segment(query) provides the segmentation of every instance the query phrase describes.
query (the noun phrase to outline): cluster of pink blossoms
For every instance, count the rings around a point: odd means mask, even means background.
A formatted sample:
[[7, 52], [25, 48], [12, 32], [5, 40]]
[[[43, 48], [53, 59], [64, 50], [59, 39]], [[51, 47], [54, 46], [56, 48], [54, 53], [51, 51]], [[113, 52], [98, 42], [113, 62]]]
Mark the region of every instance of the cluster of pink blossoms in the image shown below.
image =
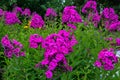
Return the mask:
[[120, 38], [116, 38], [116, 45], [119, 46], [120, 46]]
[[1, 18], [4, 14], [4, 12], [1, 8], [0, 10], [0, 16]]
[[47, 17], [52, 16], [56, 17], [57, 15], [57, 14], [53, 8], [48, 8], [46, 11], [45, 17], [46, 16]]
[[17, 6], [11, 11], [17, 14], [17, 13], [21, 13], [19, 14], [27, 17], [31, 16], [31, 12], [29, 8], [25, 8], [24, 10], [20, 7]]
[[68, 32], [64, 30], [60, 30], [58, 34], [52, 34], [47, 37], [42, 43], [42, 48], [45, 48], [44, 57], [44, 59], [40, 62], [37, 64], [36, 63], [36, 67], [41, 67], [39, 66], [43, 67], [47, 67], [47, 72], [46, 70], [45, 74], [47, 78], [52, 78], [53, 74], [53, 71], [57, 68], [63, 68], [65, 70], [71, 71], [72, 69], [72, 67], [68, 65], [67, 60], [65, 56], [66, 55], [73, 51], [72, 49], [72, 45], [73, 47], [76, 43], [77, 45], [77, 41], [74, 35], [72, 35]]
[[21, 7], [16, 6], [13, 10], [12, 12], [13, 12], [17, 14], [18, 13], [22, 13], [23, 12]]
[[73, 24], [77, 23], [81, 23], [82, 21], [82, 19], [78, 12], [75, 10], [76, 6], [66, 6], [63, 11], [62, 16], [62, 23], [64, 24], [68, 24], [66, 25], [76, 30], [76, 26]]
[[30, 17], [28, 16], [31, 16], [31, 12], [29, 8], [25, 8], [23, 12], [22, 10], [22, 15]]
[[10, 25], [18, 23], [20, 24], [21, 22], [18, 18], [16, 14], [17, 13], [9, 12], [5, 12], [5, 16], [4, 14], [5, 18], [5, 24]]
[[25, 8], [23, 11], [21, 7], [16, 6], [12, 11], [2, 11], [4, 10], [0, 9], [0, 17], [4, 16], [4, 20], [5, 24], [9, 25], [13, 25], [17, 23], [20, 24], [21, 22], [17, 15], [19, 12], [19, 14], [24, 16], [29, 17], [31, 16], [31, 12], [30, 9], [26, 8]]
[[114, 39], [111, 37], [107, 38], [105, 38], [105, 40], [110, 42], [111, 45], [116, 46], [120, 46], [120, 38], [116, 38], [114, 43]]
[[114, 53], [114, 49], [110, 48], [111, 49], [104, 49], [99, 52], [98, 57], [98, 58], [94, 64], [95, 66], [99, 68], [103, 67], [105, 71], [106, 70], [113, 70], [114, 68], [114, 64], [117, 63], [118, 63], [118, 58]]
[[37, 34], [34, 34], [30, 36], [29, 40], [30, 46], [29, 44], [30, 48], [38, 48], [39, 45], [43, 42], [43, 38]]
[[109, 30], [110, 31], [114, 31], [118, 30], [119, 32], [120, 28], [120, 21], [117, 19], [119, 18], [117, 14], [115, 14], [115, 12], [113, 8], [104, 8], [104, 10], [102, 12], [101, 17], [102, 17], [105, 28]]
[[96, 13], [97, 9], [97, 5], [96, 1], [87, 1], [83, 8], [82, 9], [82, 13], [89, 14], [90, 11]]
[[92, 22], [96, 28], [97, 26], [98, 28], [98, 23], [100, 22], [100, 18], [101, 18], [99, 14], [98, 13], [97, 9], [97, 5], [96, 1], [90, 0], [89, 1], [88, 0], [82, 9], [82, 13], [87, 14], [88, 17], [87, 18], [88, 21], [87, 22], [88, 25], [88, 22]]
[[14, 39], [13, 40], [9, 40], [8, 36], [6, 35], [2, 38], [1, 43], [4, 49], [4, 53], [6, 57], [10, 58], [14, 55], [17, 57], [21, 56], [25, 56], [25, 52], [23, 50], [22, 52], [23, 45], [21, 43]]
[[32, 17], [30, 27], [35, 28], [42, 28], [44, 25], [45, 24], [43, 19], [42, 18], [39, 14], [34, 14]]

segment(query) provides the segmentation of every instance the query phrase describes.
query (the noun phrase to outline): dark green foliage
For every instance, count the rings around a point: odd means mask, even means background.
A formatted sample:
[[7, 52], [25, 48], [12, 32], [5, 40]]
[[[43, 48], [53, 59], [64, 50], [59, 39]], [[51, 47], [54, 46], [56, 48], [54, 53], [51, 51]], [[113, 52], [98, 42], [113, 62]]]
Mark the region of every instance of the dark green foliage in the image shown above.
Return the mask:
[[[80, 13], [81, 9], [87, 0], [65, 0], [65, 2], [62, 1], [64, 0], [51, 0], [53, 1], [49, 0], [0, 0], [0, 8], [2, 8], [6, 10], [11, 10], [14, 8], [12, 7], [19, 6], [23, 8], [23, 9], [26, 8], [30, 8], [32, 12], [33, 12], [37, 11], [36, 12], [41, 14], [42, 16], [44, 15], [47, 8], [50, 7], [55, 9], [58, 13], [62, 11], [65, 6], [72, 5], [77, 6], [77, 9]], [[98, 5], [98, 8], [109, 7], [113, 7], [119, 15], [120, 5], [120, 0], [96, 0]]]

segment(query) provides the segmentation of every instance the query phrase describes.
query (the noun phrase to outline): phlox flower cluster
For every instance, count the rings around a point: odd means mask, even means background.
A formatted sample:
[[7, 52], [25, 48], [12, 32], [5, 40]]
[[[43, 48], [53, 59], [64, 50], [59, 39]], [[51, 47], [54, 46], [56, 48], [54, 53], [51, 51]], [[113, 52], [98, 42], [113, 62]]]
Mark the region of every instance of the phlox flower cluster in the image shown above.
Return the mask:
[[101, 18], [99, 14], [97, 13], [95, 13], [92, 19], [92, 23], [93, 23], [95, 27], [98, 27], [98, 23], [100, 22], [100, 18]]
[[4, 53], [6, 57], [11, 58], [12, 58], [13, 55], [17, 56], [15, 57], [25, 56], [25, 52], [23, 50], [22, 52], [23, 46], [21, 43], [14, 39], [13, 40], [9, 40], [8, 35], [6, 35], [1, 39], [1, 43], [4, 49]]
[[110, 31], [116, 31], [116, 30], [120, 31], [120, 21], [118, 22], [117, 22], [110, 24], [111, 25], [106, 28]]
[[21, 7], [16, 6], [13, 10], [12, 12], [13, 12], [17, 14], [18, 13], [22, 13], [23, 12]]
[[12, 25], [18, 23], [20, 24], [21, 22], [18, 18], [16, 14], [17, 13], [9, 12], [5, 12], [5, 24], [10, 25]]
[[22, 10], [22, 15], [25, 16], [29, 16], [27, 17], [31, 16], [31, 12], [29, 8], [25, 8], [23, 12]]
[[99, 52], [98, 57], [98, 58], [94, 64], [95, 66], [99, 68], [103, 67], [105, 71], [106, 70], [113, 70], [114, 68], [114, 64], [118, 63], [118, 58], [115, 54], [114, 51], [115, 50], [111, 48], [109, 49], [104, 49]]
[[120, 46], [120, 38], [116, 38], [114, 39], [111, 37], [105, 38], [106, 41], [109, 41], [112, 46]]
[[4, 14], [4, 12], [1, 8], [0, 10], [0, 16], [1, 18]]
[[34, 14], [32, 17], [30, 27], [35, 28], [42, 28], [44, 25], [45, 24], [43, 19], [42, 18], [39, 14]]
[[104, 9], [101, 14], [101, 18], [102, 17], [105, 28], [109, 30], [110, 31], [115, 31], [120, 29], [120, 23], [118, 19], [119, 18], [117, 14], [115, 14], [115, 12], [113, 8], [104, 8]]
[[58, 16], [57, 15], [56, 11], [52, 8], [47, 8], [45, 16], [48, 17], [52, 16], [54, 17]]
[[76, 6], [66, 6], [63, 11], [62, 16], [62, 22], [63, 24], [67, 24], [67, 26], [72, 27], [70, 28], [76, 29], [76, 26], [73, 24], [77, 23], [81, 23], [82, 21], [82, 19], [78, 12], [75, 10]]
[[45, 48], [44, 57], [44, 59], [40, 62], [37, 64], [36, 63], [36, 67], [41, 67], [39, 66], [46, 67], [47, 67], [47, 72], [46, 70], [45, 74], [47, 78], [52, 78], [53, 74], [53, 73], [55, 70], [55, 69], [59, 68], [63, 68], [65, 70], [71, 71], [72, 69], [72, 67], [68, 65], [67, 59], [66, 59], [65, 55], [69, 54], [71, 54], [69, 53], [73, 51], [72, 46], [73, 46], [78, 43], [77, 42], [77, 41], [74, 35], [72, 35], [68, 32], [64, 30], [60, 30], [57, 35], [55, 32], [55, 34], [51, 34], [48, 36], [46, 38], [42, 43], [42, 48]]
[[82, 9], [82, 13], [89, 14], [91, 12], [96, 13], [97, 9], [95, 8], [97, 8], [97, 4], [96, 1], [89, 1], [91, 0], [87, 1], [83, 8]]
[[120, 46], [120, 38], [116, 38], [116, 45], [119, 46]]
[[38, 46], [42, 43], [43, 39], [42, 37], [37, 34], [33, 34], [31, 35], [30, 36], [29, 40], [30, 46], [29, 44], [30, 48], [38, 48]]
[[98, 28], [98, 23], [100, 22], [100, 18], [101, 18], [97, 10], [97, 5], [96, 1], [90, 0], [89, 1], [88, 0], [82, 9], [82, 13], [87, 14], [87, 22], [92, 22], [96, 28], [97, 26]]

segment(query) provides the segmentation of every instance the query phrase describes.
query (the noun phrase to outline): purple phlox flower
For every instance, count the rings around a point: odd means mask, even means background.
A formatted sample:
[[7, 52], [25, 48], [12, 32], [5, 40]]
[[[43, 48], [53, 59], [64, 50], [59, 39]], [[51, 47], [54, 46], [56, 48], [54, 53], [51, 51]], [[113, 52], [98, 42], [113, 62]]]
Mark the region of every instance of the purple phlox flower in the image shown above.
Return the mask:
[[14, 50], [13, 48], [13, 53], [19, 53], [21, 49], [19, 48], [15, 48]]
[[49, 62], [50, 61], [46, 58], [42, 60], [41, 63], [43, 66], [47, 65]]
[[5, 48], [4, 53], [4, 55], [9, 58], [12, 58], [13, 53], [12, 50], [6, 50]]
[[60, 52], [62, 52], [64, 54], [68, 54], [69, 52], [68, 48], [67, 47], [63, 45], [64, 46], [60, 46], [60, 50], [59, 48]]
[[117, 23], [119, 23], [118, 17], [119, 18], [117, 14], [115, 14], [115, 12], [113, 8], [104, 8], [104, 9], [101, 14], [101, 16], [103, 20], [105, 28], [109, 30], [109, 31], [113, 31], [117, 30]]
[[57, 67], [58, 63], [57, 65], [57, 60], [53, 59], [49, 64], [48, 68], [49, 70], [53, 70]]
[[95, 27], [97, 27], [99, 22], [100, 22], [100, 16], [97, 12], [96, 15], [95, 13], [92, 19], [92, 23], [93, 23]]
[[102, 63], [100, 61], [96, 60], [96, 63], [95, 61], [94, 65], [99, 68], [102, 67]]
[[65, 30], [60, 30], [58, 33], [59, 35], [65, 38], [65, 37], [69, 37], [70, 35], [70, 33]]
[[97, 4], [96, 1], [87, 1], [83, 8], [82, 9], [82, 13], [86, 13], [84, 14], [91, 12], [96, 13]]
[[82, 19], [78, 12], [75, 10], [76, 6], [66, 6], [63, 11], [62, 18], [62, 22], [65, 23], [73, 22], [74, 23], [82, 22]]
[[108, 50], [109, 49], [104, 49], [100, 51], [98, 57], [98, 61], [97, 59], [95, 63], [94, 64], [94, 65], [99, 68], [103, 66], [104, 68], [104, 70], [113, 70], [114, 68], [114, 64], [117, 63], [118, 63], [118, 57], [114, 54], [114, 50], [115, 49], [111, 48]]
[[48, 56], [52, 56], [56, 54], [57, 50], [57, 49], [53, 47], [54, 48], [49, 47], [47, 48], [50, 48], [45, 50], [49, 53], [47, 53]]
[[89, 1], [97, 1], [95, 0], [86, 0]]
[[13, 49], [13, 47], [10, 40], [9, 41], [8, 35], [6, 35], [1, 39], [1, 43], [4, 48], [9, 48]]
[[4, 14], [4, 12], [1, 8], [0, 10], [0, 16], [1, 18]]
[[69, 27], [74, 29], [75, 30], [76, 30], [76, 26], [73, 24], [68, 23], [67, 26], [69, 26]]
[[37, 14], [34, 14], [32, 17], [30, 27], [37, 28], [42, 28], [44, 25], [45, 24], [41, 16]]
[[46, 11], [45, 17], [46, 15], [46, 17], [51, 16], [52, 16], [56, 17], [57, 15], [57, 14], [53, 8], [48, 8]]
[[45, 72], [46, 77], [48, 78], [52, 78], [53, 74], [52, 71], [49, 70]]
[[35, 68], [39, 68], [41, 64], [41, 62], [40, 62], [36, 64], [35, 67]]
[[22, 15], [30, 17], [28, 16], [31, 16], [31, 12], [29, 8], [25, 8], [23, 12], [22, 11]]
[[23, 45], [19, 42], [17, 40], [13, 39], [12, 42], [12, 44], [16, 47], [23, 48]]
[[29, 44], [30, 48], [38, 48], [39, 44], [41, 44], [43, 42], [43, 38], [37, 34], [33, 34], [31, 35], [30, 36], [29, 40], [30, 46]]
[[16, 48], [14, 49], [13, 50], [13, 54], [17, 57], [19, 57], [21, 55], [19, 54], [21, 49], [20, 48]]
[[20, 24], [21, 22], [18, 18], [16, 14], [17, 13], [9, 12], [5, 12], [5, 24], [10, 25], [12, 25], [18, 23]]
[[41, 43], [43, 40], [42, 36], [40, 36], [37, 34], [34, 34], [30, 35], [29, 43], [30, 42]]
[[22, 13], [22, 8], [17, 6], [13, 9], [12, 13], [13, 12], [17, 14], [18, 13]]
[[75, 39], [77, 38], [73, 35], [71, 36], [71, 40], [70, 44], [71, 42], [71, 46], [73, 46], [77, 44], [79, 42]]
[[[76, 43], [77, 45], [77, 41], [74, 35], [72, 34], [71, 36], [71, 33], [64, 30], [61, 30], [57, 33], [51, 34], [46, 37], [43, 41], [42, 44], [42, 48], [46, 49], [45, 50], [44, 54], [44, 58], [41, 62], [40, 64], [44, 67], [48, 68], [46, 69], [50, 71], [55, 71], [57, 67], [58, 68], [63, 68], [63, 69], [68, 71], [72, 71], [72, 67], [68, 65], [67, 59], [66, 59], [65, 55], [68, 54], [73, 51], [72, 48]], [[36, 64], [36, 66], [39, 66], [39, 64]], [[30, 40], [33, 41], [35, 40]], [[48, 78], [47, 75], [46, 77]]]
[[116, 45], [119, 46], [120, 46], [120, 38], [116, 38]]
[[2, 45], [4, 49], [4, 53], [6, 57], [11, 58], [12, 58], [13, 55], [17, 56], [15, 57], [25, 56], [25, 52], [22, 51], [23, 45], [21, 43], [14, 39], [13, 40], [9, 40], [8, 35], [5, 35], [1, 40]]
[[38, 48], [38, 44], [34, 42], [30, 42], [29, 47], [32, 48]]
[[73, 25], [76, 23], [81, 23], [82, 21], [82, 19], [79, 13], [75, 10], [76, 6], [66, 6], [63, 11], [62, 16], [62, 22], [63, 24], [67, 24], [69, 26], [74, 29], [76, 29], [76, 26]]
[[118, 30], [119, 32], [120, 26], [120, 21], [112, 24], [108, 27], [106, 28], [110, 31], [114, 31]]
[[114, 9], [112, 8], [104, 8], [101, 15], [103, 18], [110, 19], [115, 13]]
[[20, 52], [20, 56], [25, 56], [25, 52]]
[[61, 61], [64, 57], [64, 54], [60, 53], [56, 55], [55, 58], [57, 61], [57, 62]]
[[114, 65], [112, 64], [104, 64], [104, 70], [113, 70], [114, 69]]

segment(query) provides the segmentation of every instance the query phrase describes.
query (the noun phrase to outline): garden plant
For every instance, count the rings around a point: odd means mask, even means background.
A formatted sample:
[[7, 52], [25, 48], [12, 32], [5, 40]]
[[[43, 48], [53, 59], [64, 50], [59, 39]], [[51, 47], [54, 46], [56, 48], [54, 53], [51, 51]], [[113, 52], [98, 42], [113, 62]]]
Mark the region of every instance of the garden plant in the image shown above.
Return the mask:
[[79, 12], [76, 7], [78, 6], [68, 5], [63, 8], [61, 12], [57, 12], [54, 8], [47, 8], [44, 15], [32, 10], [28, 8], [23, 8], [15, 5], [11, 10], [5, 10], [2, 8], [0, 8], [0, 80], [120, 80], [120, 60], [119, 62], [120, 54], [120, 25], [119, 16], [112, 7], [105, 7], [101, 10], [100, 8], [98, 11], [98, 5], [96, 0], [86, 0], [85, 4], [81, 7]]

